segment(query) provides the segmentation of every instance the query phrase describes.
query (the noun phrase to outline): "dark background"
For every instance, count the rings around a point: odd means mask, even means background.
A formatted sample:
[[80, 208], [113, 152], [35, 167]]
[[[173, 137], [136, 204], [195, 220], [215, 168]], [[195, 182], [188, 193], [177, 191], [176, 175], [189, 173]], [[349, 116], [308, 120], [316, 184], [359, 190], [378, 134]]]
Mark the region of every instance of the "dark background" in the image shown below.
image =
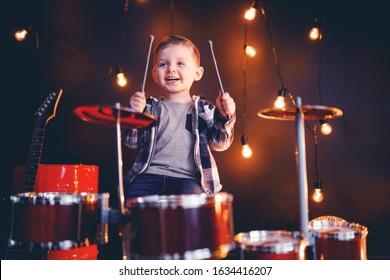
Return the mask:
[[[257, 55], [247, 61], [247, 85], [244, 93], [243, 59], [244, 27], [243, 14], [252, 1], [172, 1], [164, 0], [128, 1], [128, 12], [124, 9], [126, 1], [117, 0], [95, 1], [60, 0], [56, 1], [22, 1], [11, 2], [1, 9], [1, 71], [0, 75], [2, 122], [1, 191], [3, 201], [8, 199], [13, 181], [12, 173], [14, 166], [26, 164], [35, 122], [34, 114], [51, 91], [62, 88], [64, 92], [55, 117], [47, 124], [41, 163], [54, 164], [91, 164], [99, 166], [99, 192], [109, 192], [111, 196], [110, 205], [117, 208], [117, 168], [115, 127], [86, 123], [74, 116], [72, 110], [77, 106], [100, 104], [113, 105], [116, 101], [126, 106], [132, 93], [140, 89], [145, 68], [149, 36], [153, 34], [157, 42], [164, 34], [176, 33], [186, 36], [198, 45], [202, 56], [201, 63], [205, 68], [204, 78], [193, 86], [192, 94], [202, 94], [214, 102], [218, 92], [215, 70], [207, 41], [212, 40], [224, 89], [235, 99], [237, 106], [236, 138], [231, 148], [224, 152], [214, 154], [218, 163], [224, 191], [234, 194], [234, 210], [235, 232], [266, 229], [299, 230], [299, 202], [295, 154], [296, 134], [294, 121], [270, 120], [258, 117], [257, 112], [272, 105], [280, 85], [264, 20], [259, 13], [254, 21], [247, 24], [247, 43], [256, 47]], [[390, 68], [388, 30], [388, 2], [376, 0], [363, 4], [349, 1], [262, 1], [279, 59], [281, 73], [285, 85], [295, 97], [302, 97], [302, 104], [319, 105], [321, 92], [324, 105], [339, 108], [344, 112], [343, 117], [330, 121], [334, 130], [331, 136], [318, 135], [318, 169], [323, 183], [325, 198], [319, 205], [309, 201], [309, 220], [324, 215], [333, 215], [368, 226], [367, 249], [369, 259], [389, 259], [390, 253], [389, 233], [390, 227], [390, 157], [388, 121], [390, 117], [389, 80]], [[313, 191], [315, 177], [314, 136], [306, 129], [307, 163], [309, 194]], [[123, 89], [116, 88], [113, 75], [109, 75], [109, 68], [118, 64], [122, 66], [129, 79], [129, 85]], [[34, 36], [22, 43], [16, 42], [12, 36], [17, 28], [29, 25], [39, 36], [39, 47]], [[307, 35], [315, 17], [320, 19], [323, 35], [321, 53], [318, 42], [309, 41]], [[255, 154], [249, 159], [242, 159], [240, 137], [244, 131]], [[145, 90], [148, 96], [156, 96], [161, 94], [151, 78], [149, 69]], [[123, 148], [124, 171], [132, 165], [136, 152]], [[313, 128], [315, 121], [307, 121], [308, 127]]]

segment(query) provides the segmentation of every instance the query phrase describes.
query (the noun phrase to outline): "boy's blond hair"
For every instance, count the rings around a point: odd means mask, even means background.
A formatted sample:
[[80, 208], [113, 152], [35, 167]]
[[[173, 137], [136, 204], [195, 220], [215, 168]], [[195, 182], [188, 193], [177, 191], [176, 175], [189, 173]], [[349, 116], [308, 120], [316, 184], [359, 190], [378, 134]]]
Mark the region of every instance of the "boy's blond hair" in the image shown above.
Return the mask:
[[159, 43], [154, 50], [154, 64], [156, 64], [157, 56], [159, 52], [169, 46], [174, 45], [184, 45], [186, 46], [192, 51], [195, 58], [197, 62], [198, 66], [200, 66], [200, 53], [198, 49], [194, 43], [188, 39], [182, 36], [178, 35], [168, 35], [163, 38]]

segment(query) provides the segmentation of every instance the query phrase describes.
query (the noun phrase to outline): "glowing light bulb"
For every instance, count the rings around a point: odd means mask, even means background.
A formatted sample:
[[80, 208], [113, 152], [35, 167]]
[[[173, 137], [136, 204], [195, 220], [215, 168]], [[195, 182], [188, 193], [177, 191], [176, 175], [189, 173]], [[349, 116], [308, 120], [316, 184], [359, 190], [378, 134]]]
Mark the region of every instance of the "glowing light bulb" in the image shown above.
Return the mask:
[[309, 34], [309, 38], [314, 41], [315, 40], [321, 39], [321, 35], [320, 31], [318, 27], [314, 27], [310, 30]]
[[324, 197], [323, 194], [322, 189], [320, 188], [316, 188], [313, 193], [312, 197], [313, 201], [318, 203], [322, 201]]
[[313, 24], [313, 25], [310, 31], [309, 32], [309, 39], [314, 40], [312, 41], [318, 40], [322, 40], [322, 33], [319, 26], [319, 20], [316, 18], [315, 17]]
[[312, 198], [313, 201], [318, 203], [322, 201], [324, 197], [323, 195], [322, 188], [322, 181], [318, 178], [317, 178], [314, 183], [315, 188], [313, 193]]
[[249, 158], [253, 155], [253, 151], [251, 147], [247, 144], [245, 144], [242, 146], [242, 150], [241, 152], [243, 157], [245, 158]]
[[121, 73], [121, 72], [117, 74], [117, 79], [116, 81], [118, 86], [123, 87], [125, 87], [127, 84], [127, 80], [124, 74], [125, 73]]
[[326, 121], [321, 121], [321, 127], [320, 129], [322, 134], [325, 135], [330, 135], [332, 132], [332, 126]]
[[243, 157], [245, 158], [249, 158], [253, 155], [253, 151], [249, 145], [248, 146], [247, 139], [247, 138], [244, 133], [241, 137], [242, 150], [241, 151]]
[[16, 31], [15, 34], [15, 39], [20, 42], [25, 40], [28, 33], [26, 29], [21, 29], [23, 30]]
[[285, 100], [284, 96], [278, 96], [275, 101], [274, 103], [274, 107], [278, 109], [281, 109], [285, 107]]
[[248, 55], [250, 57], [254, 57], [256, 55], [256, 51], [252, 46], [248, 45], [245, 47], [245, 51], [246, 55]]
[[253, 7], [251, 7], [245, 12], [244, 17], [245, 19], [250, 21], [254, 19], [256, 16], [257, 9]]

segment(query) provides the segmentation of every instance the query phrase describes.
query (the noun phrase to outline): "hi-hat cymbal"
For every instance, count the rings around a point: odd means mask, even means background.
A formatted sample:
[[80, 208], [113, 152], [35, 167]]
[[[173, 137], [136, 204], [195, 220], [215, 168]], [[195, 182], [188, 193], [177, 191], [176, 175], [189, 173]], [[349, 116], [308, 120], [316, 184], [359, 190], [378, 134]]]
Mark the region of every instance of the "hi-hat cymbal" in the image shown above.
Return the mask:
[[118, 110], [115, 106], [109, 105], [90, 105], [86, 106], [81, 106], [74, 109], [72, 112], [82, 120], [92, 123], [96, 124], [111, 125], [116, 126], [116, 112], [118, 111], [120, 114], [120, 123], [121, 127], [126, 128], [144, 128], [149, 126], [153, 126], [157, 124], [157, 118], [150, 114], [144, 113], [139, 113], [131, 112], [130, 108], [124, 107], [120, 107]]
[[[302, 105], [301, 107], [305, 120], [316, 120], [337, 118], [342, 116], [343, 112], [338, 108], [319, 105]], [[256, 114], [260, 117], [268, 119], [287, 120], [296, 120], [297, 108], [293, 107], [291, 108], [284, 108], [280, 109], [276, 108], [269, 108], [261, 110]]]

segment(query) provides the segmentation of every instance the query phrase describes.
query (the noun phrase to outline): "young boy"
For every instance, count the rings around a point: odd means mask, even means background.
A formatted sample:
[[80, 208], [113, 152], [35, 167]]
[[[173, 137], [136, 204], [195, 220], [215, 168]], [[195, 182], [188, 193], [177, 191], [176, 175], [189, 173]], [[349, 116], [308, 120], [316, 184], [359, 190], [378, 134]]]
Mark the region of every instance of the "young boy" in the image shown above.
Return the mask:
[[130, 99], [130, 107], [133, 112], [154, 114], [158, 120], [158, 125], [153, 127], [140, 129], [124, 129], [123, 140], [125, 145], [133, 149], [140, 149], [134, 164], [124, 177], [126, 199], [142, 196], [161, 194], [185, 194], [216, 193], [222, 189], [216, 164], [210, 150], [223, 151], [229, 148], [233, 140], [236, 117], [235, 113], [236, 107], [234, 101], [227, 92], [218, 96], [215, 105], [199, 96], [190, 96], [190, 89], [194, 81], [198, 81], [202, 78], [204, 70], [200, 65], [200, 56], [198, 48], [187, 38], [176, 35], [165, 37], [156, 47], [154, 51], [154, 65], [152, 71], [153, 79], [163, 91], [164, 96], [156, 98], [151, 97], [146, 100], [144, 92], [135, 92]]

